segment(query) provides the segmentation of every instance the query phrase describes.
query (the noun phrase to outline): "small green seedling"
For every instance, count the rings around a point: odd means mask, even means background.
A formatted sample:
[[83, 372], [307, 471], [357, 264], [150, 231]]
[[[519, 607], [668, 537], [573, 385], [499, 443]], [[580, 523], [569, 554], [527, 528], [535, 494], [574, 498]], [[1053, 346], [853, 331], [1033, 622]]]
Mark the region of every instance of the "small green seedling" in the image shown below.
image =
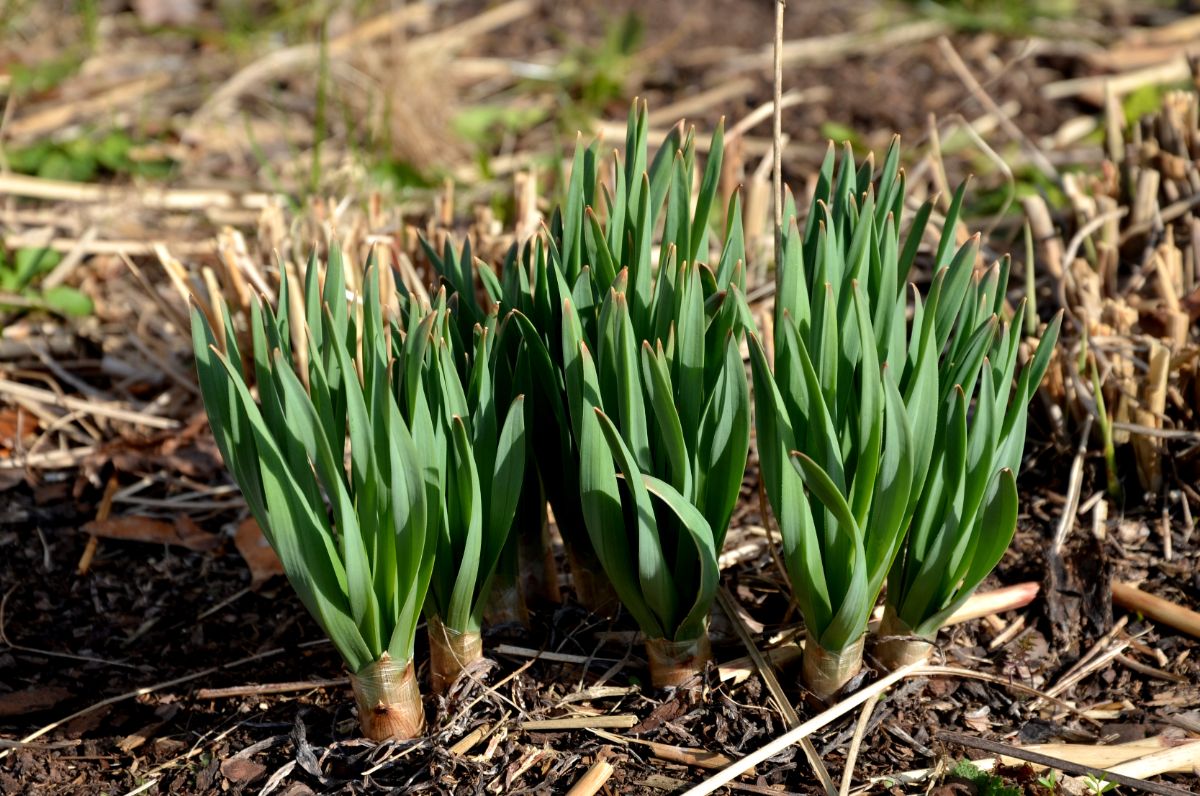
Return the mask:
[[958, 763], [951, 772], [952, 777], [968, 781], [975, 786], [978, 796], [1022, 796], [1022, 788], [1006, 783], [1002, 777], [983, 771], [971, 761], [964, 759]]
[[[20, 248], [9, 257], [0, 249], [0, 293], [17, 297], [20, 301], [13, 301], [8, 305], [16, 309], [40, 309], [66, 316], [84, 317], [90, 315], [94, 310], [93, 302], [86, 294], [75, 288], [63, 284], [43, 289], [38, 283], [62, 261], [62, 255], [57, 251], [46, 248]], [[5, 302], [0, 294], [0, 308], [4, 308]]]
[[1098, 777], [1088, 773], [1081, 778], [1082, 784], [1087, 791], [1094, 796], [1100, 796], [1100, 795], [1116, 789], [1117, 783], [1108, 781], [1103, 775]]

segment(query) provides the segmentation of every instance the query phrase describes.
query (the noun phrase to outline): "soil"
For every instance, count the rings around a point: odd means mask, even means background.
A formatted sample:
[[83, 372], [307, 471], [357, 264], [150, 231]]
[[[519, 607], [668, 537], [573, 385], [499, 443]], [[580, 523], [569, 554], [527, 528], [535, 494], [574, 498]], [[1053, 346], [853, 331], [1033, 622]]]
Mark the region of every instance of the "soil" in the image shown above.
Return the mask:
[[[704, 771], [657, 760], [634, 738], [743, 757], [786, 729], [758, 675], [731, 687], [709, 671], [701, 689], [650, 690], [642, 649], [632, 644], [629, 620], [599, 621], [568, 602], [534, 607], [530, 629], [509, 626], [488, 631], [487, 649], [503, 644], [591, 657], [594, 665], [552, 664], [494, 652], [445, 698], [426, 697], [430, 734], [418, 742], [371, 745], [359, 739], [348, 685], [320, 685], [345, 676], [337, 656], [281, 577], [250, 591], [250, 574], [230, 543], [206, 552], [104, 539], [86, 577], [75, 572], [88, 538], [78, 528], [95, 513], [98, 491], [79, 479], [9, 488], [0, 527], [0, 574], [6, 586], [2, 622], [8, 650], [1, 654], [0, 733], [21, 738], [54, 721], [60, 725], [27, 747], [15, 749], [0, 769], [0, 789], [13, 794], [125, 792], [152, 781], [158, 793], [274, 792], [281, 793], [470, 792], [561, 793], [600, 758], [616, 764], [612, 793], [662, 793], [663, 776], [688, 784]], [[942, 729], [998, 736], [1015, 743], [1123, 741], [1200, 727], [1200, 660], [1197, 641], [1131, 616], [1126, 629], [1144, 647], [1143, 662], [1165, 657], [1162, 680], [1113, 664], [1063, 694], [1080, 707], [1119, 713], [1102, 723], [1036, 706], [1028, 696], [999, 685], [958, 678], [914, 679], [900, 686], [874, 711], [855, 774], [858, 781], [979, 755], [939, 741]], [[1088, 591], [1065, 588], [1025, 613], [1028, 628], [995, 650], [988, 647], [996, 632], [978, 620], [943, 632], [945, 662], [1039, 689], [1054, 683], [1109, 627], [1111, 607], [1087, 605]], [[1193, 607], [1198, 604], [1195, 550], [1163, 562], [1156, 535], [1132, 514], [1108, 543], [1098, 548], [1076, 532], [1062, 557], [1064, 570], [1076, 580], [1093, 576], [1096, 555], [1114, 578], [1148, 577], [1146, 589]], [[1029, 509], [1012, 548], [986, 587], [1046, 578], [1045, 550], [1055, 524], [1054, 458], [1039, 456], [1041, 470], [1022, 474]], [[763, 629], [758, 643], [784, 628], [785, 609], [776, 568], [766, 552], [725, 572], [725, 582]], [[604, 684], [618, 695], [572, 702], [572, 708], [636, 717], [637, 724], [612, 739], [587, 731], [531, 732], [519, 730], [518, 721], [560, 715], [568, 693]], [[818, 793], [814, 777], [797, 746], [762, 765], [754, 783], [773, 792]], [[813, 738], [836, 778], [857, 719], [852, 713]], [[297, 681], [316, 683], [291, 693], [206, 697], [201, 690]], [[799, 689], [795, 666], [779, 676], [802, 719], [824, 707]], [[715, 625], [715, 659], [724, 662], [745, 654], [735, 637]], [[466, 755], [453, 755], [447, 748], [481, 726], [488, 732]], [[230, 533], [228, 512], [203, 526]], [[762, 524], [750, 504], [739, 515], [746, 526]], [[1070, 611], [1055, 610], [1059, 601], [1073, 601]], [[877, 677], [870, 668], [856, 686]]]

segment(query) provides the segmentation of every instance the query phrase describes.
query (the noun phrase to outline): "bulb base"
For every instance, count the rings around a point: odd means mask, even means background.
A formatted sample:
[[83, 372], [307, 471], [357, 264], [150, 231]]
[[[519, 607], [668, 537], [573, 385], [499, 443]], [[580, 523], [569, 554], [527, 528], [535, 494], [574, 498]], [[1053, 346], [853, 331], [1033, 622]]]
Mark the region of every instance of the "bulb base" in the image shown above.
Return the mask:
[[419, 737], [424, 730], [425, 718], [413, 662], [396, 662], [385, 652], [381, 658], [358, 672], [349, 675], [357, 707], [360, 724], [364, 737], [374, 741], [381, 741], [390, 739], [405, 740]]
[[883, 665], [892, 670], [914, 663], [926, 660], [933, 654], [936, 633], [929, 635], [919, 634], [897, 615], [891, 604], [885, 604], [884, 613], [881, 621], [875, 646], [875, 655]]
[[827, 700], [839, 691], [855, 676], [861, 671], [865, 637], [861, 636], [841, 651], [831, 651], [824, 648], [814, 638], [806, 640], [803, 653], [802, 674], [804, 683], [810, 691], [822, 700]]
[[706, 630], [702, 636], [696, 639], [680, 641], [669, 640], [664, 638], [646, 639], [645, 643], [649, 664], [651, 683], [656, 688], [677, 687], [691, 681], [703, 672], [705, 664], [712, 658], [711, 643]]
[[427, 618], [427, 629], [430, 648], [430, 672], [431, 686], [434, 693], [441, 694], [446, 692], [467, 666], [483, 657], [483, 644], [481, 634], [477, 631], [459, 632], [445, 626], [439, 617], [430, 614]]

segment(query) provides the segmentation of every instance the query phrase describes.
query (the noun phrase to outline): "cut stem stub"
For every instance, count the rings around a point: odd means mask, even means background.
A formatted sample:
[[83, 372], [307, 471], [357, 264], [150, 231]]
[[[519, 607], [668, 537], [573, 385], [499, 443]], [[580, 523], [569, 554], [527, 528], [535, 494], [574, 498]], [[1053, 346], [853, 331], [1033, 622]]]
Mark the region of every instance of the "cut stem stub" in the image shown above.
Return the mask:
[[385, 651], [381, 658], [350, 677], [363, 735], [370, 740], [407, 739], [418, 737], [424, 729], [424, 712], [414, 668], [412, 662], [396, 662]]
[[861, 636], [841, 651], [831, 651], [824, 648], [814, 639], [810, 638], [805, 642], [802, 668], [804, 684], [820, 699], [825, 700], [837, 693], [841, 688], [861, 670], [865, 637]]
[[430, 678], [433, 691], [438, 694], [445, 693], [467, 666], [483, 657], [483, 646], [481, 633], [477, 631], [460, 632], [447, 627], [442, 622], [438, 616], [430, 615], [427, 620], [427, 627], [430, 646]]
[[529, 614], [523, 592], [515, 583], [508, 582], [501, 584], [494, 584], [492, 588], [485, 612], [485, 622], [491, 626], [495, 626], [507, 624], [518, 624], [525, 627], [529, 627]]
[[711, 644], [706, 630], [700, 638], [682, 641], [675, 641], [662, 638], [652, 639], [648, 638], [645, 642], [648, 657], [652, 685], [657, 688], [674, 687], [682, 685], [703, 672], [705, 663], [711, 659]]
[[563, 539], [576, 596], [580, 604], [591, 613], [604, 618], [614, 618], [619, 611], [620, 603], [612, 584], [595, 554], [590, 548], [584, 548], [579, 542], [568, 542], [565, 534]]
[[890, 604], [886, 604], [878, 632], [879, 638], [875, 645], [875, 653], [881, 663], [891, 670], [929, 658], [933, 651], [936, 631], [932, 635], [919, 634], [898, 616]]

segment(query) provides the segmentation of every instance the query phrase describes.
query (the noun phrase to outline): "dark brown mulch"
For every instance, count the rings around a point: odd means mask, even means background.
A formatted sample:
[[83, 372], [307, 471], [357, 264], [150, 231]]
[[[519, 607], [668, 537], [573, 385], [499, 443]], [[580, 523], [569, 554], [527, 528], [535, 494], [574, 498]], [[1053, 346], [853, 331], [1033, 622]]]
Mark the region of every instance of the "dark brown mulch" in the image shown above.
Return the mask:
[[[87, 485], [78, 500], [66, 481], [7, 490], [0, 525], [0, 579], [6, 585], [3, 627], [10, 647], [0, 654], [0, 734], [17, 738], [135, 688], [201, 675], [76, 717], [0, 762], [0, 789], [13, 794], [124, 792], [153, 781], [151, 792], [193, 794], [228, 792], [325, 793], [420, 792], [563, 792], [600, 756], [616, 764], [612, 793], [662, 793], [661, 784], [698, 782], [704, 772], [656, 759], [645, 746], [588, 732], [524, 732], [519, 720], [564, 715], [564, 697], [600, 682], [630, 690], [570, 703], [571, 708], [637, 716], [636, 728], [610, 731], [623, 740], [643, 739], [742, 757], [786, 729], [758, 677], [728, 687], [711, 672], [702, 692], [649, 690], [639, 647], [629, 644], [628, 622], [597, 620], [569, 604], [535, 609], [531, 629], [497, 628], [487, 636], [489, 650], [502, 643], [595, 657], [590, 668], [498, 655], [444, 699], [426, 698], [431, 734], [417, 742], [376, 746], [359, 739], [348, 688], [326, 687], [285, 694], [199, 699], [198, 689], [340, 677], [341, 663], [282, 579], [242, 595], [250, 574], [229, 543], [210, 553], [105, 540], [87, 576], [74, 572], [87, 537], [77, 529], [93, 512], [99, 491]], [[938, 730], [949, 729], [1020, 743], [1123, 740], [1198, 726], [1198, 642], [1133, 618], [1127, 628], [1147, 650], [1162, 650], [1173, 681], [1158, 681], [1114, 663], [1065, 694], [1083, 709], [1098, 706], [1120, 711], [1119, 720], [1097, 723], [1030, 707], [1030, 697], [970, 679], [910, 680], [894, 690], [874, 713], [856, 772], [858, 780], [951, 762], [965, 754], [936, 740]], [[976, 621], [945, 632], [947, 662], [1041, 688], [1053, 683], [1107, 627], [1090, 625], [1088, 596], [1064, 592], [1029, 609], [1029, 627], [998, 651], [987, 649], [995, 631]], [[1193, 550], [1171, 563], [1157, 560], [1156, 536], [1134, 529], [1119, 534], [1101, 552], [1121, 575], [1148, 574], [1151, 588], [1194, 607], [1198, 602]], [[1053, 531], [1054, 479], [1046, 475], [1013, 547], [989, 585], [1041, 578], [1047, 536]], [[726, 572], [726, 581], [764, 628], [759, 643], [778, 629], [782, 615], [777, 572], [766, 554]], [[758, 769], [756, 784], [794, 792], [819, 792], [802, 754], [796, 746]], [[857, 719], [853, 713], [813, 737], [836, 778]], [[1075, 534], [1064, 559], [1073, 572], [1099, 552]], [[799, 692], [793, 670], [780, 677], [803, 718], [822, 708]], [[489, 731], [466, 755], [452, 755], [448, 747], [485, 724]], [[745, 653], [735, 640], [718, 632], [717, 660], [729, 660]], [[230, 531], [226, 516], [203, 523], [208, 529]], [[1076, 607], [1057, 615], [1054, 604], [1071, 599]], [[1023, 484], [1038, 484], [1037, 473], [1026, 473]], [[743, 521], [758, 522], [748, 506]]]

